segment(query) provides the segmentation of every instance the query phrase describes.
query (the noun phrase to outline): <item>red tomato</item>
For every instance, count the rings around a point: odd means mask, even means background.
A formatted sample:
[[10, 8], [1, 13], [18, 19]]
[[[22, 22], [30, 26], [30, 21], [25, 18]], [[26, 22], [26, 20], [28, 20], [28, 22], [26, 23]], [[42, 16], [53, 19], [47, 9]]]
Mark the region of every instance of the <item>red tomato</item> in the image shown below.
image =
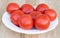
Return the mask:
[[50, 8], [45, 4], [39, 4], [36, 9], [38, 11], [42, 12], [44, 15], [44, 11]]
[[48, 28], [50, 24], [50, 18], [48, 16], [44, 15], [37, 15], [35, 21], [35, 27], [40, 30], [44, 30]]
[[29, 4], [25, 4], [21, 7], [22, 11], [25, 11], [23, 12], [27, 14], [34, 10], [33, 6]]
[[18, 24], [18, 18], [20, 18], [20, 16], [24, 14], [21, 10], [15, 10], [17, 11], [13, 11], [10, 18], [11, 18], [11, 20], [16, 26], [20, 26]]
[[56, 11], [52, 9], [49, 9], [45, 11], [45, 14], [49, 16], [51, 21], [55, 20], [57, 16]]
[[24, 14], [24, 16], [23, 14], [19, 20], [18, 19], [19, 25], [20, 27], [26, 30], [32, 29], [33, 25], [33, 21], [31, 15]]
[[31, 15], [34, 20], [35, 18], [38, 14], [41, 14], [41, 12], [37, 11], [33, 11], [29, 13], [31, 14], [29, 15]]
[[18, 4], [14, 3], [9, 3], [6, 9], [9, 14], [13, 13], [11, 12], [17, 10], [20, 8]]
[[32, 15], [33, 21], [33, 25], [35, 25], [35, 17], [39, 14], [40, 14], [42, 13], [37, 11], [34, 11], [30, 12], [31, 17]]

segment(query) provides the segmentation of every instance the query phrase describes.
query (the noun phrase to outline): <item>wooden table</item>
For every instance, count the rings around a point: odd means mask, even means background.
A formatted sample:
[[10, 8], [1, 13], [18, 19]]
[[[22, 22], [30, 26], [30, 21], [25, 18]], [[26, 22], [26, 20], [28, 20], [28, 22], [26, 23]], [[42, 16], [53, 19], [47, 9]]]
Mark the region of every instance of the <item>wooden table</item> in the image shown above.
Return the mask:
[[[44, 3], [44, 2], [48, 4], [49, 6], [57, 11], [58, 14], [59, 20], [60, 18], [60, 0], [0, 0], [0, 38], [60, 38], [60, 26], [58, 23], [58, 26], [53, 30], [49, 32], [41, 34], [32, 34], [34, 35], [30, 34], [31, 35], [27, 34], [24, 34], [15, 32], [5, 27], [4, 24], [3, 25], [1, 18], [2, 20], [2, 16], [5, 11], [6, 5], [11, 2], [16, 2], [21, 5], [25, 3], [28, 3], [34, 5], [38, 5], [40, 3]], [[60, 24], [60, 20], [59, 21]]]

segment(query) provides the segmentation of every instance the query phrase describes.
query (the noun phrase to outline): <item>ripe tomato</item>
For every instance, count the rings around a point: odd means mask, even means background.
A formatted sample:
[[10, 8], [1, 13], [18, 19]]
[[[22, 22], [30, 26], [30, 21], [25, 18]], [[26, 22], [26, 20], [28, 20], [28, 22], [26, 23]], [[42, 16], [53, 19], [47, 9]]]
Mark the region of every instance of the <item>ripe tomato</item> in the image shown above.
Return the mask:
[[42, 12], [44, 15], [44, 11], [50, 8], [45, 4], [39, 4], [36, 9], [38, 11]]
[[44, 30], [48, 28], [50, 24], [50, 18], [48, 16], [41, 14], [43, 15], [37, 15], [35, 21], [35, 27], [40, 30]]
[[9, 14], [13, 13], [11, 12], [17, 10], [20, 8], [18, 4], [14, 3], [9, 3], [6, 9]]
[[56, 11], [52, 9], [49, 9], [45, 11], [45, 14], [49, 16], [51, 21], [55, 20], [57, 16]]
[[18, 18], [20, 18], [20, 16], [24, 14], [21, 10], [15, 10], [17, 11], [13, 11], [10, 18], [11, 18], [11, 20], [17, 27], [18, 25]]
[[22, 11], [24, 11], [25, 14], [27, 14], [34, 10], [33, 6], [29, 4], [25, 4], [21, 7]]
[[33, 11], [29, 13], [31, 14], [29, 15], [31, 15], [34, 20], [35, 18], [38, 14], [41, 14], [41, 12], [37, 11]]
[[37, 11], [34, 11], [30, 12], [31, 17], [32, 15], [33, 21], [33, 25], [35, 25], [35, 17], [39, 14], [41, 14], [41, 12]]
[[28, 30], [32, 28], [33, 26], [33, 21], [31, 15], [23, 14], [25, 15], [22, 15], [20, 19], [18, 21], [20, 27], [26, 30]]

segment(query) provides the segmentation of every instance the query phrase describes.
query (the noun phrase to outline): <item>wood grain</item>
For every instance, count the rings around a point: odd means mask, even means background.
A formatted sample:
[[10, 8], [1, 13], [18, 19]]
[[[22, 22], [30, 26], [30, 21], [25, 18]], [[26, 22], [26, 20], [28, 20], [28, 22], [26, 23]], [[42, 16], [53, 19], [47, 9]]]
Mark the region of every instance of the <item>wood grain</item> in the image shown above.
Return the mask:
[[[60, 25], [59, 23], [58, 25], [55, 29], [49, 32], [41, 34], [32, 34], [34, 35], [30, 34], [31, 35], [27, 34], [24, 34], [15, 32], [5, 27], [4, 24], [3, 24], [1, 19], [3, 14], [5, 11], [7, 4], [11, 2], [15, 2], [19, 4], [20, 5], [25, 4], [23, 3], [28, 3], [34, 5], [32, 6], [36, 6], [41, 3], [45, 3], [49, 5], [49, 7], [56, 10], [58, 14], [59, 20], [60, 18], [60, 0], [7, 0], [3, 1], [5, 0], [0, 0], [0, 38], [60, 38]], [[59, 22], [60, 23], [60, 19]]]

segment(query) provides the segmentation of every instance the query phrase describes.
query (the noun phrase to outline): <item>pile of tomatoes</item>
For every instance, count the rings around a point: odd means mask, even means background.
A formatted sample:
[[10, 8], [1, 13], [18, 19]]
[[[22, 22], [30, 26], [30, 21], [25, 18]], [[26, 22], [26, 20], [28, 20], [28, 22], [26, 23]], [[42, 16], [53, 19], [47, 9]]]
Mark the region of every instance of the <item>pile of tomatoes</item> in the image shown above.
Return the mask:
[[7, 6], [6, 10], [10, 15], [11, 22], [17, 26], [23, 29], [28, 30], [32, 29], [33, 27], [40, 30], [44, 30], [48, 28], [50, 24], [50, 22], [55, 20], [57, 16], [57, 14], [55, 10], [53, 9], [51, 9], [47, 6], [49, 5], [43, 4], [39, 4], [35, 9], [32, 5], [28, 4], [24, 4], [21, 6], [20, 6], [16, 3], [9, 3]]

